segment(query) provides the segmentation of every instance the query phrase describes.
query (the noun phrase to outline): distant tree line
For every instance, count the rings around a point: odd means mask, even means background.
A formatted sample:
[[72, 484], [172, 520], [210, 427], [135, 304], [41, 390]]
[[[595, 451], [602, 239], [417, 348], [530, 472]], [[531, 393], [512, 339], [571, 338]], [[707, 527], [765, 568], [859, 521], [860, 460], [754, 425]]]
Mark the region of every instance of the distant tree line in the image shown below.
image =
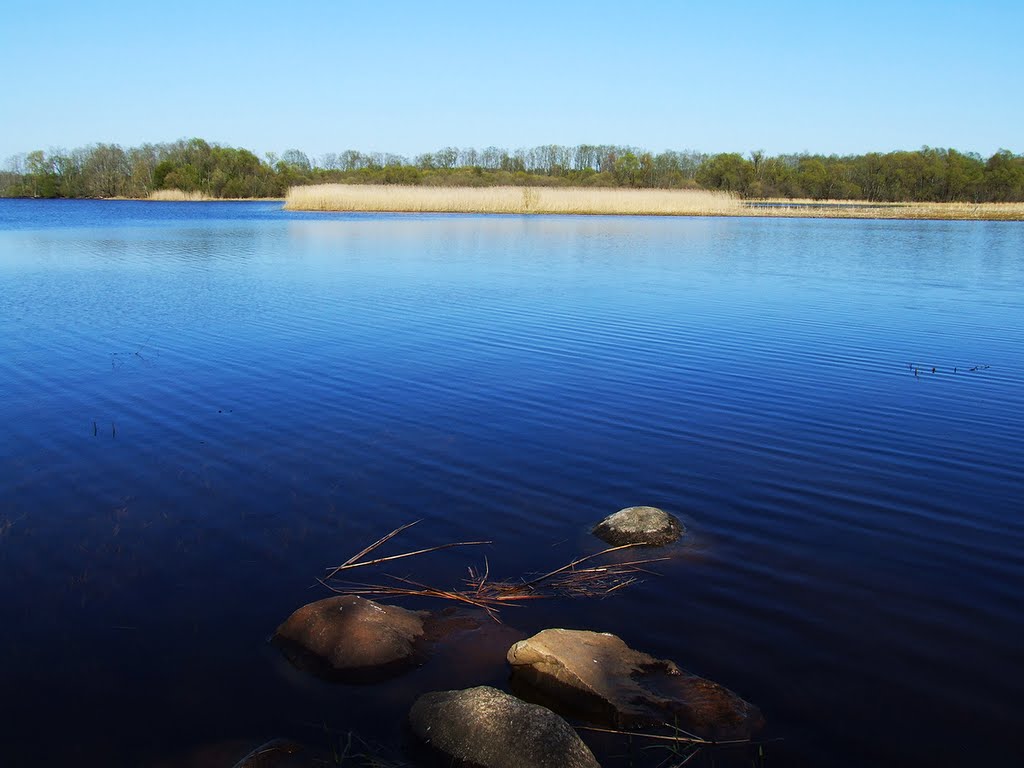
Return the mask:
[[0, 197], [142, 198], [159, 189], [178, 189], [219, 198], [281, 197], [290, 186], [329, 182], [458, 186], [529, 185], [655, 188], [699, 188], [731, 191], [745, 198], [774, 197], [892, 201], [1024, 202], [1024, 157], [1002, 149], [986, 159], [977, 154], [939, 148], [854, 155], [785, 154], [770, 156], [763, 152], [708, 154], [690, 151], [666, 151], [656, 154], [634, 147], [613, 145], [543, 146], [511, 151], [496, 147], [482, 149], [447, 147], [411, 158], [399, 155], [350, 150], [313, 159], [296, 149], [260, 157], [245, 149], [220, 146], [197, 138], [125, 149], [117, 145], [98, 144], [70, 151], [35, 151], [10, 158], [0, 174]]

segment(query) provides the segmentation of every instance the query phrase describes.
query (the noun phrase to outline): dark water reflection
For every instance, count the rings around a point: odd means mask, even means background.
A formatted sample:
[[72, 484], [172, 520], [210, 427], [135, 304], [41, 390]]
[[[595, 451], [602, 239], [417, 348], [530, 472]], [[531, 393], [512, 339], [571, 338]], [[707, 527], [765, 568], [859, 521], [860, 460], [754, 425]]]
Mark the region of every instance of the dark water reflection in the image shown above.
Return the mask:
[[[504, 668], [462, 648], [408, 677], [377, 687], [332, 687], [294, 672], [264, 640], [293, 608], [325, 594], [312, 578], [399, 523], [424, 518], [405, 538], [409, 548], [465, 538], [495, 539], [487, 554], [496, 576], [546, 570], [600, 546], [586, 532], [595, 519], [628, 504], [657, 504], [681, 515], [694, 534], [656, 578], [606, 601], [537, 603], [504, 616], [514, 637], [554, 625], [604, 630], [732, 688], [760, 706], [768, 720], [768, 764], [1019, 764], [1024, 623], [1024, 469], [1024, 229], [1013, 223], [790, 220], [293, 215], [268, 204], [174, 204], [0, 201], [0, 579], [0, 671], [5, 765], [151, 765], [217, 742], [248, 743], [286, 734], [323, 747], [331, 730], [356, 729], [369, 740], [396, 745], [408, 700], [421, 690], [483, 682], [505, 686]], [[419, 578], [454, 584], [484, 553], [443, 552], [406, 567]], [[595, 741], [609, 765], [623, 747]], [[497, 648], [509, 638], [491, 635], [477, 645]]]

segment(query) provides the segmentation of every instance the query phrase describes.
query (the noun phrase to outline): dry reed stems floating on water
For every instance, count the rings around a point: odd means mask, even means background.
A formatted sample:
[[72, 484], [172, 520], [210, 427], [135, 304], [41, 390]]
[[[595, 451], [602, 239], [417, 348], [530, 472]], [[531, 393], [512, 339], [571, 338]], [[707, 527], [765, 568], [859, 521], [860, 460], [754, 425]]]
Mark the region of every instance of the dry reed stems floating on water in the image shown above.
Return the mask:
[[[706, 748], [750, 747], [759, 746], [759, 764], [764, 764], [764, 744], [783, 742], [781, 736], [764, 740], [755, 740], [749, 737], [743, 738], [719, 740], [703, 738], [681, 728], [677, 725], [666, 723], [662, 725], [672, 732], [669, 734], [575, 725], [577, 730], [616, 735], [657, 742], [659, 747], [668, 750], [669, 756], [659, 766], [671, 764], [671, 768], [680, 768], [695, 758]], [[650, 749], [655, 747], [644, 747]]]
[[648, 573], [642, 566], [668, 559], [663, 557], [599, 564], [593, 562], [606, 555], [644, 544], [630, 544], [609, 548], [593, 554], [580, 557], [547, 573], [510, 581], [491, 581], [489, 562], [485, 556], [482, 572], [470, 567], [461, 587], [442, 589], [406, 578], [386, 574], [389, 584], [374, 584], [351, 582], [338, 577], [346, 571], [456, 547], [491, 544], [491, 541], [455, 542], [369, 560], [362, 559], [418, 522], [414, 521], [397, 528], [329, 571], [319, 582], [332, 591], [338, 593], [381, 597], [402, 596], [430, 597], [464, 603], [481, 609], [498, 622], [498, 609], [505, 606], [517, 606], [528, 600], [556, 597], [602, 597], [637, 582], [639, 574]]

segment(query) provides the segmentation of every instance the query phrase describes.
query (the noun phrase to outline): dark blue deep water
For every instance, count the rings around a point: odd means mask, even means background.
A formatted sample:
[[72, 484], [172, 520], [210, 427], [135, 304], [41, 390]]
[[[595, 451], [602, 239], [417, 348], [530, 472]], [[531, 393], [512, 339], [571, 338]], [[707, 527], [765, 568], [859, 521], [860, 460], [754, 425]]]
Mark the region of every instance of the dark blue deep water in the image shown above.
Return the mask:
[[[1014, 223], [668, 218], [325, 215], [283, 213], [277, 203], [0, 202], [0, 762], [5, 766], [230, 766], [251, 743], [286, 735], [326, 751], [351, 729], [386, 753], [402, 744], [401, 722], [413, 697], [422, 690], [505, 683], [504, 650], [512, 639], [553, 625], [602, 630], [732, 688], [765, 712], [765, 765], [1024, 765], [1024, 226]], [[587, 531], [602, 516], [634, 503], [658, 505], [682, 517], [691, 533], [653, 577], [603, 600], [541, 601], [503, 612], [505, 627], [400, 679], [375, 686], [332, 686], [294, 671], [265, 640], [300, 604], [328, 595], [314, 578], [399, 524], [422, 518], [400, 541], [408, 549], [468, 538], [494, 540], [484, 551], [450, 550], [411, 560], [389, 571], [449, 586], [486, 555], [494, 576], [544, 571], [602, 547]], [[587, 736], [607, 766], [665, 758]]]

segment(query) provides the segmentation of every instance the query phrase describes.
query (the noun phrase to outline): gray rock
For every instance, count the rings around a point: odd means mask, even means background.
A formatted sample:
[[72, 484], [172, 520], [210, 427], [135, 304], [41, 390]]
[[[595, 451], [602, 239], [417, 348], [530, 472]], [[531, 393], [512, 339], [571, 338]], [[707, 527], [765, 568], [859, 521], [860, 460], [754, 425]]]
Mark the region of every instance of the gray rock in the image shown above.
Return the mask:
[[679, 539], [685, 529], [678, 519], [658, 508], [646, 506], [636, 506], [623, 509], [605, 518], [592, 530], [593, 534], [612, 546], [635, 544], [664, 545]]
[[598, 768], [598, 763], [589, 749], [570, 726], [560, 717], [547, 708], [528, 703], [489, 686], [480, 686], [470, 689], [427, 693], [417, 699], [409, 713], [409, 720], [413, 732], [419, 739], [444, 757], [446, 763], [466, 764], [486, 768]]
[[424, 611], [414, 612], [395, 606], [384, 606], [351, 594], [328, 598], [305, 605], [296, 611], [277, 629], [272, 640], [296, 666], [324, 677], [351, 682], [369, 682], [398, 674], [418, 660], [419, 640], [424, 636], [424, 622], [430, 614]]
[[512, 667], [513, 690], [527, 698], [543, 703], [560, 713], [619, 728], [661, 724], [677, 725], [706, 738], [745, 738], [762, 725], [763, 720], [758, 709], [724, 687], [680, 669], [676, 664], [632, 649], [614, 634], [551, 628], [513, 645], [506, 656]]

